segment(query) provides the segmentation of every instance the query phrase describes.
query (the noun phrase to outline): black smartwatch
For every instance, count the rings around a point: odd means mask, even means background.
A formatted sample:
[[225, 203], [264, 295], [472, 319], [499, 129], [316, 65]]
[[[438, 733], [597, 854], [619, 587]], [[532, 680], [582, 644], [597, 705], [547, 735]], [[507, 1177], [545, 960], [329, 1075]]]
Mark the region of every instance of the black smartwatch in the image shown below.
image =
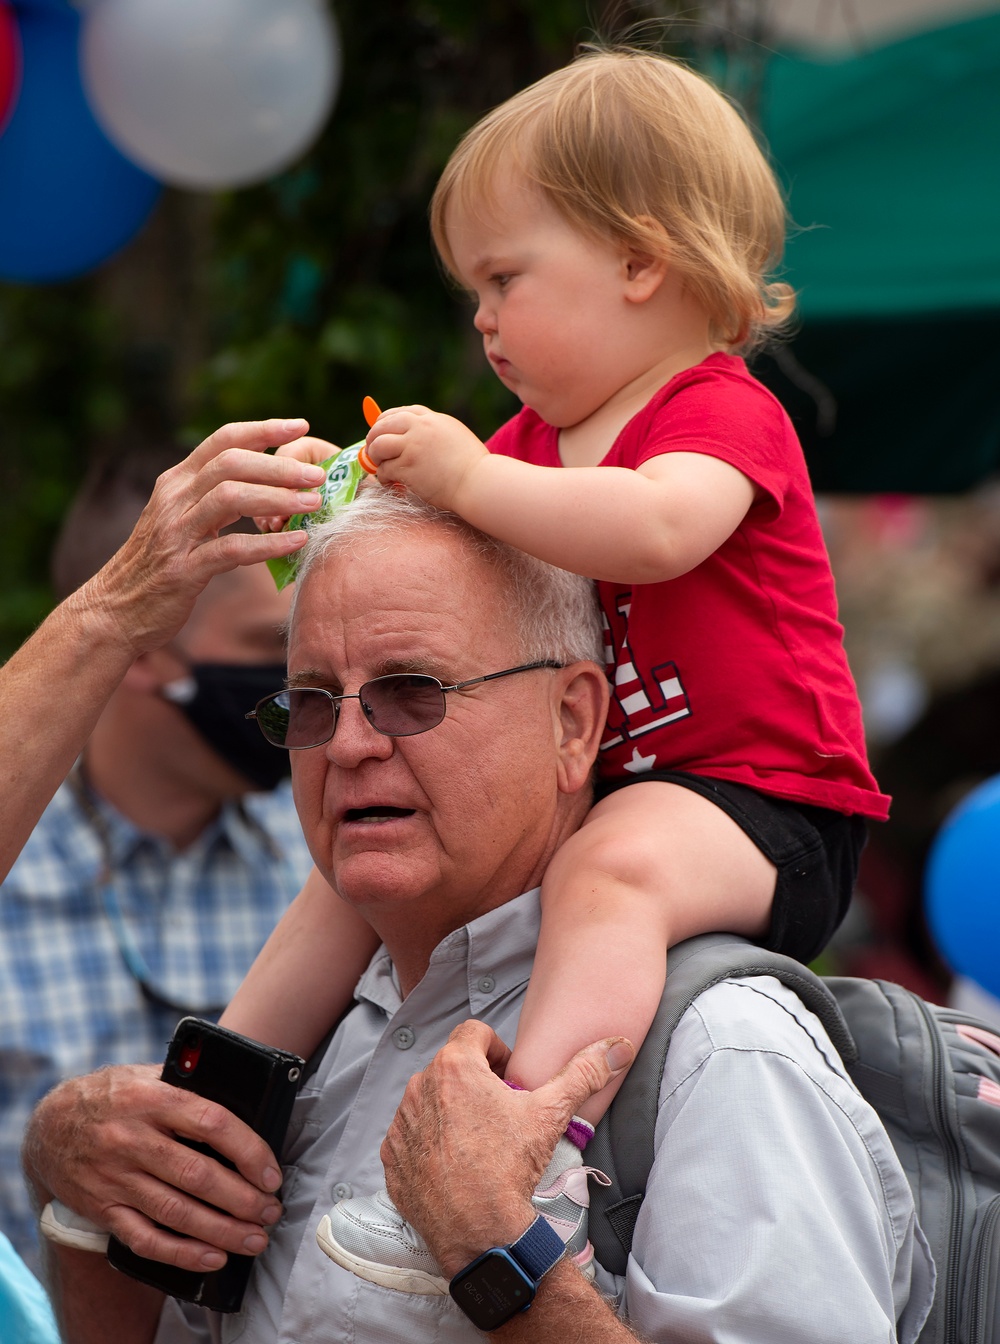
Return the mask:
[[542, 1277], [565, 1255], [566, 1246], [561, 1237], [542, 1216], [538, 1215], [521, 1237], [507, 1247], [495, 1247], [476, 1258], [453, 1278], [450, 1284], [450, 1295], [477, 1328], [483, 1331], [494, 1330], [531, 1305]]

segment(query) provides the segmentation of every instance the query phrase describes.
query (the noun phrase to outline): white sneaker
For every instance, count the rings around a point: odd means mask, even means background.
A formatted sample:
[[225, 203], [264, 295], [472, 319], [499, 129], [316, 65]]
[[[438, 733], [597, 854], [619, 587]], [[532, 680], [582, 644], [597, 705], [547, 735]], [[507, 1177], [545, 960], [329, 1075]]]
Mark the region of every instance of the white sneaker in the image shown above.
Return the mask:
[[[403, 1292], [446, 1295], [450, 1287], [418, 1232], [407, 1223], [383, 1189], [375, 1194], [338, 1202], [318, 1225], [317, 1240], [322, 1250], [338, 1264], [366, 1280]], [[559, 1140], [553, 1158], [531, 1200], [535, 1208], [550, 1223], [567, 1245], [567, 1252], [587, 1277], [594, 1277], [593, 1249], [587, 1238], [589, 1201], [588, 1174], [606, 1184], [605, 1175], [583, 1165], [581, 1151], [566, 1138]]]

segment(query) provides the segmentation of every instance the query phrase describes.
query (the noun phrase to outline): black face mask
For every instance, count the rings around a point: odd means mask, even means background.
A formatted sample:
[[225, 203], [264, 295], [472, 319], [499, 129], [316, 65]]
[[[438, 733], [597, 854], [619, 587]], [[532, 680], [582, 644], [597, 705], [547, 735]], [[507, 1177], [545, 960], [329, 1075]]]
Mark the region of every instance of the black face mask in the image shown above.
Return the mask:
[[201, 663], [191, 665], [186, 676], [163, 687], [162, 695], [178, 707], [212, 749], [252, 784], [255, 790], [271, 791], [290, 774], [289, 754], [268, 743], [253, 720], [244, 717], [262, 697], [283, 687], [286, 671], [285, 664], [259, 665]]

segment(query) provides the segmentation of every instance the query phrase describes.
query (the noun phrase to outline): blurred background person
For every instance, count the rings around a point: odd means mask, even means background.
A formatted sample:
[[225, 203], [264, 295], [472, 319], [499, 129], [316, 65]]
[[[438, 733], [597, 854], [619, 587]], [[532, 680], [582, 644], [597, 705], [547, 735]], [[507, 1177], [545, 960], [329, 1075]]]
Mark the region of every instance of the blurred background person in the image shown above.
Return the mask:
[[[285, 754], [274, 752], [244, 715], [260, 697], [282, 685], [285, 667], [282, 629], [291, 590], [279, 595], [264, 564], [220, 574], [210, 581], [181, 631], [167, 646], [138, 656], [112, 696], [78, 761], [46, 810], [0, 890], [0, 1226], [29, 1263], [34, 1263], [35, 1229], [20, 1171], [19, 1152], [24, 1123], [35, 1102], [57, 1081], [107, 1063], [161, 1058], [176, 1020], [187, 1012], [210, 1017], [219, 1014], [309, 869], [309, 859], [292, 804]], [[92, 576], [127, 538], [152, 490], [156, 475], [181, 454], [147, 448], [96, 465], [71, 508], [53, 551], [53, 583], [60, 600]], [[255, 530], [248, 520], [235, 529]]]

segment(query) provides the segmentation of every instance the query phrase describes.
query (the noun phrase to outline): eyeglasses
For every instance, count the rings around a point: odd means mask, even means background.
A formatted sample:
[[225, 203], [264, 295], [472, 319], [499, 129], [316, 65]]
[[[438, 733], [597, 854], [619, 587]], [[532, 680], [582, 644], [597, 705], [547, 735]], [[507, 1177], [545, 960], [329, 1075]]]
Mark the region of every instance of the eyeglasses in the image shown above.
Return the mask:
[[446, 694], [500, 678], [537, 669], [561, 669], [565, 664], [551, 660], [541, 660], [448, 685], [429, 675], [402, 673], [385, 675], [364, 683], [356, 694], [336, 695], [322, 688], [289, 688], [265, 697], [245, 717], [256, 721], [266, 739], [274, 745], [289, 750], [303, 750], [328, 743], [334, 735], [342, 702], [348, 699], [357, 699], [367, 720], [376, 731], [391, 737], [417, 735], [438, 726], [446, 716]]

